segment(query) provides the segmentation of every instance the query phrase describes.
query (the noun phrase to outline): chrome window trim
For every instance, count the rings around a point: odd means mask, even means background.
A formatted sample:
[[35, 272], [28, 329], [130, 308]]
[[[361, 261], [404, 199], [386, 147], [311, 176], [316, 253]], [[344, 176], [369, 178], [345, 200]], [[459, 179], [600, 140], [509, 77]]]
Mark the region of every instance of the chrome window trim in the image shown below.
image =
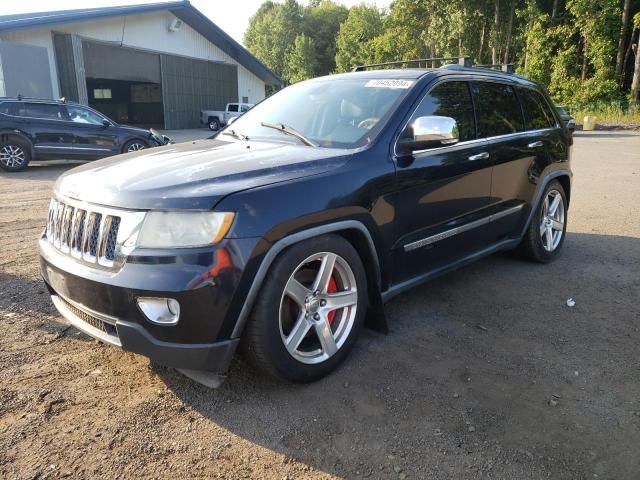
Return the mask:
[[491, 222], [505, 217], [515, 213], [521, 211], [525, 204], [521, 204], [505, 210], [453, 228], [439, 233], [404, 245], [403, 250], [407, 252], [418, 249], [425, 246], [430, 245], [481, 226], [487, 225]]
[[[501, 79], [490, 78], [477, 80], [468, 78], [466, 76], [455, 77], [451, 78], [443, 78], [436, 81], [428, 90], [425, 94], [420, 97], [417, 104], [413, 109], [405, 122], [396, 134], [393, 147], [393, 154], [396, 158], [400, 156], [397, 151], [397, 146], [400, 135], [405, 130], [425, 97], [431, 93], [433, 89], [442, 84], [448, 82], [463, 82], [468, 83], [476, 81], [499, 83], [510, 85], [513, 89], [520, 106], [521, 104], [520, 100], [517, 95], [516, 85], [511, 82]], [[541, 129], [529, 130], [488, 137], [484, 137], [457, 143], [452, 145], [448, 145], [415, 151], [414, 155], [430, 152], [439, 152], [459, 146], [469, 146], [475, 143], [486, 142], [496, 140], [502, 140], [530, 134], [541, 133], [561, 128], [556, 122], [556, 127], [550, 127]], [[533, 87], [521, 86], [524, 88], [528, 88], [534, 91], [539, 91]], [[471, 96], [473, 102], [473, 92], [469, 91]], [[548, 104], [545, 95], [542, 96]]]
[[[100, 124], [96, 124], [75, 122], [70, 119], [59, 119], [35, 117], [30, 116], [14, 115], [7, 113], [0, 114], [6, 116], [20, 119], [24, 118], [25, 119], [51, 121], [69, 123], [75, 125], [79, 125], [100, 126]], [[64, 107], [65, 112], [67, 104], [60, 104], [44, 102], [35, 102], [24, 99], [22, 100], [7, 100], [1, 103], [33, 103], [45, 105], [52, 105]], [[71, 105], [86, 109], [96, 114], [109, 122], [111, 126], [117, 126], [113, 121], [96, 110], [90, 108], [83, 105]]]

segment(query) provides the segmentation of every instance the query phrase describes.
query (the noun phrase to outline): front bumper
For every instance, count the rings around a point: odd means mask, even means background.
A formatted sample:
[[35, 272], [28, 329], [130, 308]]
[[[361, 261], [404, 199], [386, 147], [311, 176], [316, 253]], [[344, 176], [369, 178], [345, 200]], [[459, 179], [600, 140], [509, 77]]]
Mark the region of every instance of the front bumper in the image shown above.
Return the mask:
[[[222, 373], [226, 371], [239, 342], [239, 338], [230, 338], [228, 333], [235, 322], [230, 307], [236, 297], [244, 298], [238, 287], [244, 263], [257, 243], [257, 239], [236, 239], [225, 242], [215, 249], [191, 252], [171, 256], [153, 252], [153, 256], [134, 256], [118, 271], [105, 271], [83, 265], [56, 250], [43, 238], [40, 242], [41, 273], [57, 309], [74, 327], [99, 340], [148, 357], [159, 364], [177, 368]], [[170, 326], [152, 324], [137, 306], [137, 297], [159, 297], [176, 299], [182, 305], [178, 325]]]
[[162, 365], [184, 369], [213, 371], [221, 373], [227, 370], [238, 344], [238, 339], [206, 344], [180, 344], [160, 341], [151, 336], [143, 327], [133, 323], [111, 317], [112, 323], [108, 323], [103, 315], [75, 303], [52, 292], [51, 298], [58, 311], [66, 319], [76, 328], [90, 336], [109, 344], [120, 347], [127, 351], [143, 355]]

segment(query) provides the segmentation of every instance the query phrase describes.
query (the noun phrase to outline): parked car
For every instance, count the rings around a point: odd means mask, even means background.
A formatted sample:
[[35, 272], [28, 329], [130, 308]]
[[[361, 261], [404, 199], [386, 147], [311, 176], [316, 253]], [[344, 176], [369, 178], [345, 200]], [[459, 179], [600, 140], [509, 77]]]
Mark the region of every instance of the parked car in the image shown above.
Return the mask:
[[561, 105], [556, 105], [556, 109], [562, 121], [565, 125], [569, 131], [574, 132], [576, 127], [576, 123], [570, 112], [569, 107]]
[[217, 131], [221, 128], [227, 125], [231, 118], [236, 118], [250, 110], [255, 105], [246, 103], [228, 103], [226, 106], [224, 111], [208, 110], [204, 110], [200, 112], [200, 122], [208, 126], [213, 131]]
[[253, 364], [267, 373], [294, 382], [310, 382], [329, 374], [344, 361], [365, 324], [386, 331], [383, 302], [410, 288], [500, 250], [513, 250], [542, 264], [556, 259], [563, 248], [571, 190], [570, 136], [545, 92], [532, 82], [515, 75], [458, 65], [428, 70], [405, 69], [355, 72], [299, 82], [265, 100], [210, 140], [203, 140], [107, 159], [73, 169], [57, 179], [47, 226], [39, 242], [42, 274], [58, 310], [79, 329], [100, 340], [173, 367], [202, 382], [226, 371], [239, 344]]
[[46, 100], [19, 97], [15, 98], [0, 97], [0, 169], [13, 172], [25, 169], [31, 160], [70, 159], [92, 160], [118, 154], [140, 150], [169, 143], [170, 139], [152, 129], [148, 130], [118, 124], [101, 113], [87, 106], [61, 100]]

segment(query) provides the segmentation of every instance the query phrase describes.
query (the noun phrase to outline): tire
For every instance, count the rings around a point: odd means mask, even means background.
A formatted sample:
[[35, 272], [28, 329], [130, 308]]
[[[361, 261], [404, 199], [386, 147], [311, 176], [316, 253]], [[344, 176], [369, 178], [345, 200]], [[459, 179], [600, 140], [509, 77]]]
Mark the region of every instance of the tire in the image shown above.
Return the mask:
[[11, 139], [0, 143], [0, 168], [6, 171], [15, 172], [26, 169], [31, 159], [31, 155], [30, 146], [24, 142]]
[[[530, 260], [542, 263], [548, 263], [556, 259], [560, 255], [566, 237], [567, 215], [567, 198], [563, 187], [557, 180], [553, 180], [547, 186], [530, 224], [517, 250], [519, 255]], [[560, 202], [554, 209], [554, 201]]]
[[[352, 245], [342, 237], [335, 235], [325, 235], [292, 245], [277, 257], [262, 284], [262, 288], [243, 336], [243, 349], [248, 360], [259, 369], [277, 378], [297, 383], [308, 383], [319, 379], [334, 371], [345, 359], [354, 345], [363, 327], [367, 304], [367, 287], [366, 276], [360, 257]], [[331, 303], [338, 301], [339, 296], [342, 307], [330, 310]], [[320, 270], [329, 271], [329, 277], [319, 275]], [[332, 264], [330, 272], [326, 267]], [[321, 285], [315, 290], [314, 284]]]
[[220, 128], [220, 124], [217, 118], [212, 118], [211, 120], [210, 118], [208, 125], [210, 130], [213, 131], [218, 131]]
[[127, 153], [142, 150], [148, 148], [149, 144], [145, 141], [140, 139], [132, 139], [124, 144], [122, 152]]

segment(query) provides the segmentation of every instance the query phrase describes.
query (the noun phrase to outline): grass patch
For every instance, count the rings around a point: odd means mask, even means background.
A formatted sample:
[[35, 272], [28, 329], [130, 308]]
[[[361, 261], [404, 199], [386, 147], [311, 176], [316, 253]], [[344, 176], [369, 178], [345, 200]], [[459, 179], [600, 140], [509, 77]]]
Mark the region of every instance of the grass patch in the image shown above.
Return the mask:
[[607, 125], [640, 125], [640, 107], [627, 107], [617, 104], [610, 104], [608, 105], [598, 105], [591, 108], [579, 108], [571, 109], [571, 113], [574, 117], [577, 124], [582, 125], [585, 116], [589, 115], [596, 118], [596, 124]]

